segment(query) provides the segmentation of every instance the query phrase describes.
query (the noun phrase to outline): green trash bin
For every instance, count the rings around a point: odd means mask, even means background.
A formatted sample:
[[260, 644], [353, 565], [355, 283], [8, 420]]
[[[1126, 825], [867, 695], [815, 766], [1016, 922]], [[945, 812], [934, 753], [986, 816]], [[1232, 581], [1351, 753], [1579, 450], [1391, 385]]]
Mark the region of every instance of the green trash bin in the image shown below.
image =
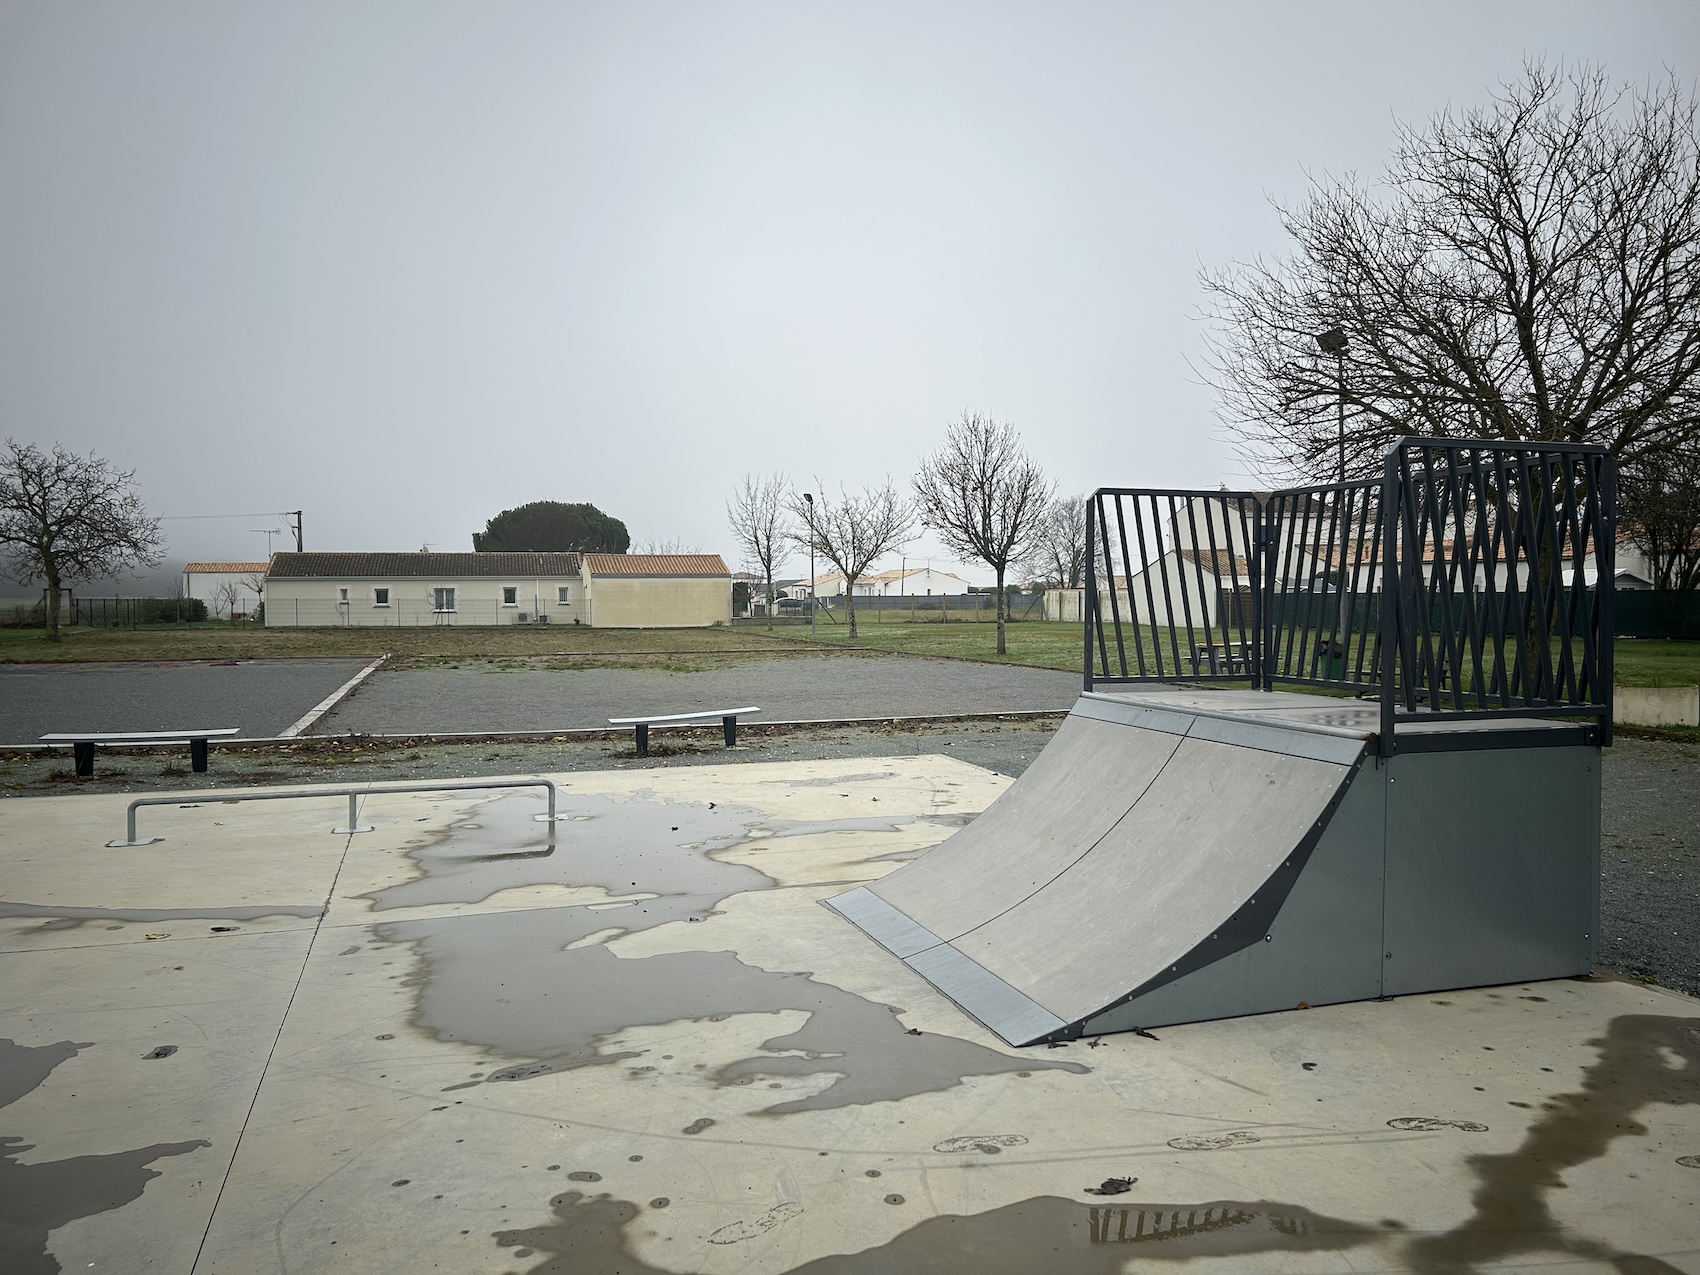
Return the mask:
[[1338, 639], [1324, 637], [1318, 641], [1319, 675], [1327, 680], [1344, 680], [1346, 673], [1346, 648]]

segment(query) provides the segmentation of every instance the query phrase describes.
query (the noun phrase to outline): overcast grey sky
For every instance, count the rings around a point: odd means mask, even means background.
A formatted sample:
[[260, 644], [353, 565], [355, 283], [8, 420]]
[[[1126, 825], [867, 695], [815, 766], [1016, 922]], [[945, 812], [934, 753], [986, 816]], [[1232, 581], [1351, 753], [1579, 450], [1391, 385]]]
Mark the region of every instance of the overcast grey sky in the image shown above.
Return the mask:
[[[1700, 3], [1143, 4], [844, 3], [81, 3], [0, 2], [0, 433], [96, 451], [135, 471], [152, 511], [173, 517], [304, 508], [308, 549], [467, 549], [489, 515], [531, 499], [589, 501], [626, 521], [636, 540], [680, 539], [734, 558], [722, 501], [743, 471], [786, 469], [803, 485], [902, 481], [963, 408], [1011, 421], [1062, 487], [1244, 481], [1195, 371], [1203, 348], [1197, 269], [1284, 248], [1269, 199], [1296, 199], [1311, 173], [1379, 172], [1397, 119], [1481, 101], [1529, 55], [1598, 62], [1619, 79], [1696, 75]], [[168, 521], [172, 558], [261, 558], [272, 517]], [[910, 555], [945, 557], [924, 537]]]

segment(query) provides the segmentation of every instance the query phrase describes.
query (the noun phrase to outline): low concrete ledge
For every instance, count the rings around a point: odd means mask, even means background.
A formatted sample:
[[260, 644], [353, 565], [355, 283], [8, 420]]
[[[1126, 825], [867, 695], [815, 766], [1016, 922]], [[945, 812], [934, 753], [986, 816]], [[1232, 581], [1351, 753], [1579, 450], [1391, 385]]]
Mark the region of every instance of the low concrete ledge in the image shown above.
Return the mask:
[[1617, 724], [1649, 726], [1700, 726], [1700, 686], [1654, 688], [1617, 686], [1613, 693], [1613, 722]]

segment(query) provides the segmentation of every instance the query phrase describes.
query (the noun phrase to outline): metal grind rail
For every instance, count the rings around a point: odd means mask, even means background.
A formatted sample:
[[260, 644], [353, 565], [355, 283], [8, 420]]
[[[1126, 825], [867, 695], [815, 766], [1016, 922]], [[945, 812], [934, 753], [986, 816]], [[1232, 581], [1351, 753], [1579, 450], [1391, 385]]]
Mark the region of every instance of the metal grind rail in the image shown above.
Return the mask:
[[164, 841], [161, 837], [137, 838], [137, 810], [143, 806], [206, 804], [232, 804], [240, 802], [346, 796], [349, 804], [347, 826], [332, 828], [332, 834], [353, 834], [373, 831], [373, 826], [358, 824], [358, 802], [360, 797], [392, 794], [466, 791], [544, 787], [547, 791], [548, 813], [533, 816], [534, 822], [558, 822], [556, 784], [546, 778], [454, 781], [378, 787], [365, 786], [340, 788], [286, 789], [263, 792], [187, 794], [133, 799], [127, 807], [127, 839], [107, 842], [109, 848], [136, 847]]

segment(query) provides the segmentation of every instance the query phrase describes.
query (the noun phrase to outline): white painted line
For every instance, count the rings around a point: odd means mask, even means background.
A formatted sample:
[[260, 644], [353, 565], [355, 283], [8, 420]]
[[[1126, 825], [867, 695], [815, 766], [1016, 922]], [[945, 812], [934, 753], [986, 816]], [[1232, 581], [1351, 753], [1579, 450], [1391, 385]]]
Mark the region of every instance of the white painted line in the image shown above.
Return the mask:
[[384, 654], [375, 659], [284, 731], [278, 738], [287, 739], [298, 737], [374, 672], [390, 655]]

